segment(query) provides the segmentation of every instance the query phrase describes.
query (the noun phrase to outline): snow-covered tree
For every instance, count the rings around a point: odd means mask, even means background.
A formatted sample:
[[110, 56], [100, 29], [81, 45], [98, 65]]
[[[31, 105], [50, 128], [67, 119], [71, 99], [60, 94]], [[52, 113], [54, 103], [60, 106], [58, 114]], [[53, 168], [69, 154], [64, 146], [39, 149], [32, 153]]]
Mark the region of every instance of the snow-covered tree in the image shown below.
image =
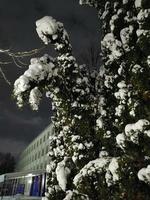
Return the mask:
[[87, 4], [96, 8], [100, 19], [103, 23], [102, 27], [103, 33], [101, 44], [103, 64], [102, 69], [99, 73], [88, 71], [85, 65], [78, 65], [72, 53], [72, 49], [68, 35], [62, 24], [51, 17], [44, 17], [36, 22], [36, 29], [39, 36], [46, 45], [52, 43], [58, 54], [57, 58], [53, 58], [48, 55], [38, 58], [31, 59], [31, 63], [28, 70], [20, 77], [16, 81], [14, 85], [14, 95], [17, 100], [18, 106], [23, 106], [25, 102], [28, 102], [34, 110], [37, 110], [44, 91], [47, 97], [51, 99], [54, 113], [52, 120], [54, 125], [55, 133], [50, 139], [50, 144], [49, 155], [51, 160], [47, 168], [49, 176], [47, 182], [48, 190], [46, 194], [46, 198], [52, 200], [56, 199], [63, 200], [98, 200], [102, 199], [107, 200], [118, 200], [122, 199], [131, 200], [148, 200], [150, 197], [150, 150], [149, 146], [150, 140], [150, 22], [150, 0], [80, 0], [80, 4]]
[[84, 65], [79, 66], [72, 54], [72, 49], [68, 35], [62, 24], [51, 17], [44, 17], [36, 22], [37, 32], [39, 36], [45, 44], [52, 43], [59, 55], [55, 58], [45, 55], [43, 57], [31, 59], [31, 63], [28, 70], [15, 82], [14, 95], [16, 97], [18, 106], [21, 107], [25, 101], [29, 103], [34, 110], [37, 110], [43, 92], [46, 92], [46, 96], [52, 100], [52, 106], [54, 113], [52, 120], [54, 125], [55, 133], [50, 139], [50, 147], [49, 154], [51, 161], [47, 169], [49, 174], [48, 183], [48, 191], [47, 195], [51, 199], [60, 199], [65, 197], [65, 191], [68, 189], [73, 189], [73, 179], [76, 173], [87, 163], [98, 156], [99, 150], [99, 142], [96, 138], [95, 131], [95, 118], [96, 100], [95, 96], [96, 92], [95, 81], [96, 72], [89, 74]]

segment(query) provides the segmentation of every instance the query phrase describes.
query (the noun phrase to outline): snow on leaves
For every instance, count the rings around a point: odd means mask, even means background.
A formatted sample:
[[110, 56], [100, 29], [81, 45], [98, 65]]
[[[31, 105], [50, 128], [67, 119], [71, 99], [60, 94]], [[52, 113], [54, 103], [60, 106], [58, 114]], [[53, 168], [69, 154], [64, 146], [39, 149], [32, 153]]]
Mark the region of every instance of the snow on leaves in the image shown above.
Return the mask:
[[[79, 188], [83, 186], [85, 182], [86, 179], [92, 179], [93, 176], [94, 178], [94, 174], [100, 174], [98, 175], [105, 173], [105, 180], [108, 186], [108, 187], [114, 184], [119, 180], [119, 176], [117, 171], [119, 166], [118, 167], [118, 163], [117, 158], [111, 158], [106, 155], [108, 154], [105, 154], [104, 157], [99, 158], [95, 160], [91, 161], [81, 169], [79, 173], [75, 176], [73, 181], [74, 181], [75, 186], [79, 187]], [[94, 184], [97, 185], [98, 183], [98, 182]]]
[[24, 98], [24, 94], [29, 92], [29, 103], [33, 109], [33, 110], [37, 110], [42, 96], [40, 89], [35, 85], [38, 84], [43, 81], [48, 81], [53, 75], [53, 70], [54, 66], [53, 59], [47, 55], [42, 56], [44, 57], [31, 59], [31, 64], [29, 65], [29, 69], [24, 72], [24, 74], [17, 79], [14, 84], [14, 96], [16, 97], [18, 106], [21, 107], [23, 106]]
[[146, 183], [150, 184], [150, 165], [149, 165], [145, 168], [143, 168], [139, 170], [138, 175], [139, 180], [144, 181]]
[[150, 128], [149, 130], [150, 126], [150, 122], [149, 121], [144, 119], [141, 119], [139, 120], [135, 123], [131, 124], [127, 124], [125, 127], [124, 133], [120, 134], [119, 133], [116, 137], [117, 144], [118, 144], [120, 148], [124, 149], [126, 145], [125, 146], [125, 141], [129, 141], [134, 143], [138, 145], [139, 145], [139, 137], [141, 137], [141, 133], [142, 134], [149, 137], [150, 136], [149, 134]]

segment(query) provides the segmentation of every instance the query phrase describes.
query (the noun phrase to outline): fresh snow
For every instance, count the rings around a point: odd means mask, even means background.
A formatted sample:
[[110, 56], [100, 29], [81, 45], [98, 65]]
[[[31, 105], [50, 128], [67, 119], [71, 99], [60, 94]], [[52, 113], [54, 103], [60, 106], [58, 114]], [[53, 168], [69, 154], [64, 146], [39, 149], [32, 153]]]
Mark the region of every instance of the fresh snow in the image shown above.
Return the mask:
[[29, 102], [31, 106], [33, 109], [34, 110], [38, 110], [38, 106], [40, 103], [40, 99], [41, 101], [42, 94], [38, 88], [39, 87], [36, 87], [30, 91], [29, 100]]
[[125, 137], [123, 133], [119, 134], [116, 136], [116, 141], [120, 148], [124, 149], [125, 145]]
[[135, 0], [135, 6], [136, 8], [140, 8], [142, 5], [143, 0]]
[[150, 165], [149, 165], [145, 168], [143, 168], [138, 171], [138, 176], [139, 180], [143, 181], [149, 184], [150, 182]]
[[63, 158], [65, 159], [57, 164], [56, 173], [57, 180], [59, 184], [59, 185], [64, 192], [66, 190], [67, 182], [68, 177], [71, 171], [70, 170], [66, 165], [67, 158]]
[[76, 185], [81, 182], [83, 177], [88, 176], [88, 174], [91, 174], [97, 171], [97, 172], [101, 173], [108, 165], [110, 160], [110, 158], [98, 158], [98, 159], [91, 161], [81, 169], [79, 173], [75, 176], [73, 181], [74, 185]]
[[141, 119], [139, 120], [135, 123], [131, 124], [127, 124], [125, 127], [125, 136], [127, 139], [128, 140], [132, 141], [133, 143], [138, 144], [139, 142], [139, 134], [141, 134], [141, 133], [146, 135], [147, 132], [145, 132], [149, 126], [150, 124], [150, 122], [148, 120], [144, 119]]
[[54, 36], [53, 37], [53, 39], [57, 39], [57, 33], [56, 35], [58, 28], [58, 22], [57, 24], [56, 20], [49, 16], [47, 16], [43, 17], [43, 18], [36, 21], [36, 29], [39, 36], [43, 41], [46, 44], [48, 44], [50, 41], [47, 36], [48, 35]]

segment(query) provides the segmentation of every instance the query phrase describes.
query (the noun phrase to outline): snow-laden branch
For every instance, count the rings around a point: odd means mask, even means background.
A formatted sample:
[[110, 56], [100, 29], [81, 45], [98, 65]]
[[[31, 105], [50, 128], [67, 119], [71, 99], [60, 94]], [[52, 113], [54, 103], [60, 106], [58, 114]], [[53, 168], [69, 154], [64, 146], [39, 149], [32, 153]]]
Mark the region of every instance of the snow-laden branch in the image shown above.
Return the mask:
[[36, 29], [38, 34], [41, 39], [46, 45], [50, 43], [54, 44], [56, 51], [58, 51], [61, 55], [67, 53], [71, 53], [72, 48], [70, 43], [69, 41], [69, 37], [62, 23], [56, 21], [56, 20], [49, 16], [46, 16], [41, 19], [36, 21]]
[[29, 98], [29, 102], [33, 109], [36, 110], [38, 109], [39, 101], [40, 103], [39, 99], [41, 99], [41, 93], [44, 88], [49, 81], [50, 81], [50, 76], [51, 78], [54, 74], [55, 73], [53, 69], [54, 69], [54, 59], [50, 57], [47, 55], [45, 55], [44, 57], [31, 59], [31, 64], [29, 65], [29, 69], [25, 71], [25, 73], [16, 80], [14, 84], [14, 96], [16, 97], [18, 106], [21, 107], [23, 106], [24, 98]]
[[5, 81], [8, 85], [11, 85], [11, 83], [6, 76], [1, 66], [0, 69], [0, 73]]
[[[14, 87], [14, 94], [20, 107], [23, 105], [23, 100], [27, 100], [27, 96], [30, 96], [30, 92], [34, 87], [38, 87], [40, 89], [41, 93], [46, 86], [51, 93], [57, 93], [57, 95], [51, 95], [56, 101], [56, 97], [53, 97], [59, 95], [66, 103], [68, 98], [71, 104], [73, 100], [75, 93], [80, 94], [81, 98], [87, 94], [88, 96], [89, 92], [90, 83], [88, 79], [88, 75], [84, 66], [78, 66], [75, 59], [72, 54], [68, 35], [66, 31], [63, 27], [63, 24], [57, 21], [51, 17], [46, 16], [36, 22], [38, 36], [42, 39], [45, 44], [51, 43], [54, 44], [56, 50], [60, 54], [54, 59], [53, 59], [47, 55], [40, 58], [31, 59], [31, 63], [28, 70], [15, 82]], [[34, 107], [35, 110], [39, 107]], [[86, 90], [81, 89], [85, 87]], [[29, 101], [30, 105], [32, 101]], [[23, 95], [26, 93], [27, 95]], [[42, 87], [42, 91], [41, 90]]]

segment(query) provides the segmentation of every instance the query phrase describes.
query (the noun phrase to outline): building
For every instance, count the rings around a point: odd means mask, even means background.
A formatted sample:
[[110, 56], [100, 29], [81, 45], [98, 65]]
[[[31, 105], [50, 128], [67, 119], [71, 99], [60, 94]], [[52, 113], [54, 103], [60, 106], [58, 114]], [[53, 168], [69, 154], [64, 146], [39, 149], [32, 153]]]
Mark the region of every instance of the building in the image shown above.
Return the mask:
[[31, 142], [21, 154], [18, 162], [16, 167], [16, 171], [21, 171], [38, 170], [45, 170], [48, 162], [49, 161], [47, 153], [48, 153], [49, 145], [49, 136], [54, 133], [53, 132], [52, 124], [50, 124], [44, 131]]
[[46, 171], [42, 170], [36, 170], [38, 171], [33, 170], [35, 171], [18, 172], [14, 173], [9, 173], [1, 175], [0, 176], [0, 199], [7, 200], [34, 200], [41, 200], [43, 196], [44, 198], [46, 187]]
[[49, 145], [49, 136], [53, 134], [53, 128], [51, 123], [44, 131], [31, 142], [21, 154], [18, 162], [16, 168], [16, 172], [14, 173], [10, 173], [4, 174], [0, 176], [0, 199], [9, 200], [28, 200], [26, 199], [33, 200], [41, 200], [45, 193], [46, 189], [46, 166], [49, 162], [49, 158], [47, 154], [48, 153]]

